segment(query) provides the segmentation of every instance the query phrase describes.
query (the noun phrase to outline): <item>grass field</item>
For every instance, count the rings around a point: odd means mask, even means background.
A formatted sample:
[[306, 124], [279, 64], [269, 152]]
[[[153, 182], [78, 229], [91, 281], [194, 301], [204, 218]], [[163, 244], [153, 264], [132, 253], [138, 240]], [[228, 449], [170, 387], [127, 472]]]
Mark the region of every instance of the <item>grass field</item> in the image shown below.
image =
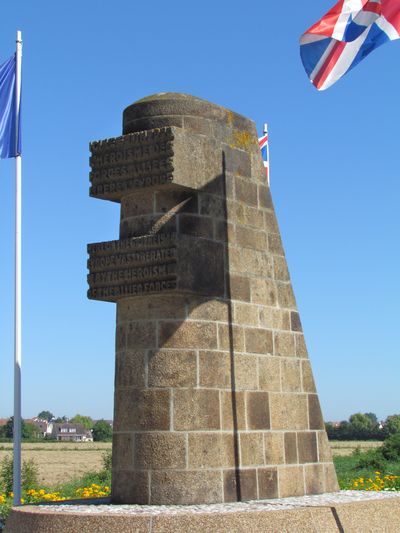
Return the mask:
[[349, 456], [357, 449], [363, 452], [380, 447], [382, 445], [382, 441], [330, 441], [333, 456]]
[[[45, 486], [52, 486], [60, 483], [64, 483], [76, 477], [81, 477], [87, 472], [100, 470], [102, 466], [102, 456], [105, 451], [111, 449], [111, 443], [84, 442], [80, 443], [42, 442], [44, 443], [22, 443], [22, 460], [33, 459], [39, 468], [39, 482]], [[0, 462], [3, 457], [12, 453], [12, 443], [0, 443]]]

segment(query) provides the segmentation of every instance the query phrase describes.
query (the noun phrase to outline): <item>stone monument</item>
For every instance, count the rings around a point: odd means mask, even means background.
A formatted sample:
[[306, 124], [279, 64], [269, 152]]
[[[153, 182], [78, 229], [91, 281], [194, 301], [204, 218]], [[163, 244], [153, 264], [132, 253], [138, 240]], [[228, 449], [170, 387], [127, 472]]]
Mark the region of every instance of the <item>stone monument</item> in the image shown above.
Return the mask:
[[337, 492], [337, 483], [298, 314], [253, 122], [237, 114], [189, 95], [166, 93], [143, 99], [125, 110], [122, 137], [91, 143], [91, 196], [121, 202], [120, 240], [89, 245], [89, 298], [117, 303], [116, 358], [112, 498], [14, 506], [6, 524], [6, 533], [94, 532], [193, 533], [238, 532], [267, 533], [397, 531], [400, 518], [400, 493]]
[[121, 203], [120, 240], [89, 245], [89, 298], [117, 303], [116, 358], [112, 501], [122, 503], [160, 504], [229, 502], [321, 493], [337, 490], [337, 483], [283, 248], [261, 157], [254, 123], [243, 116], [195, 97], [173, 93], [163, 93], [140, 100], [123, 111], [123, 136], [91, 143], [90, 196]]

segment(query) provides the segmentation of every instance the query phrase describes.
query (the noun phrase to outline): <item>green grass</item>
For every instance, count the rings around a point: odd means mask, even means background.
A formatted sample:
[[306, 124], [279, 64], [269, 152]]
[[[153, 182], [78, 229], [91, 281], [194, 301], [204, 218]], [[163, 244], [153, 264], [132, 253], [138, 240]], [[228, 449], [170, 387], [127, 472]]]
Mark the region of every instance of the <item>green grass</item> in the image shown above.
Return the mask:
[[383, 475], [390, 474], [400, 476], [400, 462], [382, 462], [381, 464], [372, 466], [367, 466], [364, 464], [369, 462], [370, 456], [369, 452], [350, 455], [352, 456], [334, 456], [333, 460], [338, 478], [339, 484], [341, 489], [348, 488], [352, 480], [362, 477], [367, 478], [371, 478], [375, 477], [375, 472], [378, 471]]

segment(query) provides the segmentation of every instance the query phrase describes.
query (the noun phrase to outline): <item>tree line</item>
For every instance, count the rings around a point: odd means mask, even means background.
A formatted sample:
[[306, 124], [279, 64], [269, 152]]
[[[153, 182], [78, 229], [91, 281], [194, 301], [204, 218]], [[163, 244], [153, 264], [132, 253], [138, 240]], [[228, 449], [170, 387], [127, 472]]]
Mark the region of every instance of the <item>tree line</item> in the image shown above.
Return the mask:
[[[86, 430], [90, 430], [93, 436], [93, 440], [99, 442], [106, 442], [112, 440], [112, 428], [108, 422], [102, 419], [94, 422], [92, 418], [89, 416], [77, 414], [70, 419], [65, 416], [59, 417], [56, 418], [51, 412], [46, 410], [39, 413], [36, 418], [53, 424], [62, 423], [81, 424]], [[38, 431], [38, 427], [33, 423], [22, 420], [22, 425], [21, 430], [22, 440], [28, 441], [41, 440], [55, 440], [49, 435], [42, 437]], [[10, 417], [4, 426], [0, 426], [0, 440], [11, 440], [13, 437], [13, 417]]]
[[384, 440], [391, 435], [400, 433], [400, 415], [397, 414], [388, 416], [384, 421], [380, 422], [374, 413], [355, 413], [350, 416], [348, 420], [345, 420], [338, 423], [326, 422], [325, 425], [329, 440]]

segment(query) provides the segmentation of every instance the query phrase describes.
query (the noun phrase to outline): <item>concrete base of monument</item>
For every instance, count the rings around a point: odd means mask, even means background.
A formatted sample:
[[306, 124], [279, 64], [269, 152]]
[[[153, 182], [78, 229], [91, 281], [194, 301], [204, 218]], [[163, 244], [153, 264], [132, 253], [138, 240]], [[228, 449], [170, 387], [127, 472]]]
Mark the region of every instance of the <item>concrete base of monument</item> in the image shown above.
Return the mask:
[[319, 495], [225, 504], [149, 506], [145, 505], [113, 505], [103, 499], [99, 502], [63, 502], [59, 504], [27, 505], [13, 509], [6, 525], [5, 533], [76, 533], [86, 531], [93, 533], [164, 533], [168, 532], [181, 533], [239, 533], [247, 531], [254, 533], [284, 532], [291, 533], [316, 532], [327, 533], [334, 532], [359, 533], [360, 531], [394, 533], [400, 530], [400, 493], [376, 493], [356, 491], [342, 491]]

